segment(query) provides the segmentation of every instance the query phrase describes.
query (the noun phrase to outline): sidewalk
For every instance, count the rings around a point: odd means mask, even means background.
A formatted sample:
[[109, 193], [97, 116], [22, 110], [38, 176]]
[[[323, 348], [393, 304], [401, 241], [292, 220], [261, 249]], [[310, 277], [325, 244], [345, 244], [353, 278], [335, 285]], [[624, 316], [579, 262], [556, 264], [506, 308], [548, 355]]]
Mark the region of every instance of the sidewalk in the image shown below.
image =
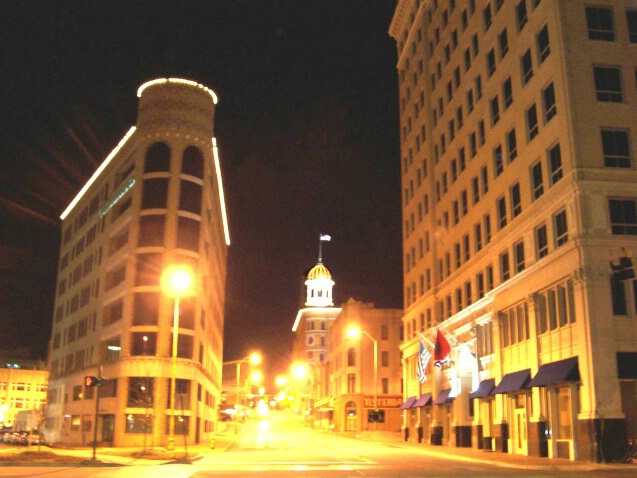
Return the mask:
[[357, 433], [353, 432], [332, 433], [327, 432], [348, 439], [368, 441], [394, 447], [416, 449], [424, 454], [452, 460], [468, 461], [474, 463], [481, 463], [508, 468], [522, 468], [530, 470], [579, 471], [612, 470], [610, 469], [634, 470], [637, 477], [637, 463], [619, 464], [621, 463], [606, 464], [576, 461], [560, 458], [548, 458], [528, 456], [466, 448], [443, 446], [428, 445], [411, 441], [404, 441], [401, 432], [369, 431]]

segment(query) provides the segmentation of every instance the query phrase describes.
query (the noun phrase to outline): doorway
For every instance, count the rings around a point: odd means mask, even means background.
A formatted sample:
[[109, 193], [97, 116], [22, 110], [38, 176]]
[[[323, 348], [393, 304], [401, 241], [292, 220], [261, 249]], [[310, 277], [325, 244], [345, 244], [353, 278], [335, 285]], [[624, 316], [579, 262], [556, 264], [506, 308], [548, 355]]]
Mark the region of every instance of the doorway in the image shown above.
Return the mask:
[[108, 442], [112, 443], [114, 439], [114, 433], [115, 415], [111, 414], [102, 415], [102, 442]]
[[514, 408], [513, 427], [514, 425], [513, 434], [513, 452], [516, 454], [527, 455], [527, 413], [526, 406], [527, 396], [523, 392], [514, 396]]

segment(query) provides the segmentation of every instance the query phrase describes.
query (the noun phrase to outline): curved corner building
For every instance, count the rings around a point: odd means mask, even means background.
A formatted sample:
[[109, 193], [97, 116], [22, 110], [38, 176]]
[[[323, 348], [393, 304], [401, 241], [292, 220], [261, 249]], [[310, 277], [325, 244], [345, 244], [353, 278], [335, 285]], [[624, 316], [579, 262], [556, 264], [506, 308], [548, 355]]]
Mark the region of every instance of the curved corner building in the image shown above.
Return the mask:
[[[95, 435], [99, 444], [114, 446], [164, 446], [168, 445], [170, 416], [174, 414], [176, 443], [196, 443], [204, 441], [214, 432], [220, 395], [227, 249], [229, 238], [218, 154], [214, 131], [215, 92], [195, 82], [171, 78], [154, 80], [139, 87], [139, 107], [137, 127], [132, 127], [62, 214], [62, 233], [56, 298], [49, 357], [50, 378], [44, 431], [48, 441], [69, 444], [89, 444]], [[192, 289], [180, 298], [178, 340], [174, 359], [172, 337], [176, 299], [160, 287], [162, 271], [174, 264], [184, 264], [193, 271]], [[103, 377], [100, 387], [85, 387], [85, 376]], [[175, 364], [175, 401], [171, 407], [170, 391]]]

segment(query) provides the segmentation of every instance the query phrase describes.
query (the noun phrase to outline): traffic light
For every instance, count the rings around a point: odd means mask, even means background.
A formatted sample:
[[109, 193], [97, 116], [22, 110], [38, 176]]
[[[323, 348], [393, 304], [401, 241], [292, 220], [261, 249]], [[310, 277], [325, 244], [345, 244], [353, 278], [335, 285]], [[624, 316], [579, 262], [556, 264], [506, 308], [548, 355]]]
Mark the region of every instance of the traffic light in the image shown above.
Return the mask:
[[93, 376], [85, 376], [85, 387], [89, 388], [101, 385], [102, 381], [102, 378], [100, 378]]

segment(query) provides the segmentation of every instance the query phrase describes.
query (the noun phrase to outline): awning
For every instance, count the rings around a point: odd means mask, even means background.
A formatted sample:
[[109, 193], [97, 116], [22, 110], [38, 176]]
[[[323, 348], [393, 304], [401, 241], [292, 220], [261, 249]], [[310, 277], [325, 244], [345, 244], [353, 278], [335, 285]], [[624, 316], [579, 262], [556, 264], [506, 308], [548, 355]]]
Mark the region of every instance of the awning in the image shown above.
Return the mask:
[[617, 357], [618, 379], [637, 379], [637, 353], [631, 352], [618, 352]]
[[523, 389], [529, 389], [530, 373], [530, 369], [526, 369], [524, 370], [508, 374], [504, 376], [498, 385], [492, 392], [492, 394], [501, 394]]
[[430, 393], [426, 393], [421, 395], [419, 399], [412, 405], [412, 408], [416, 408], [424, 406], [431, 405], [432, 394]]
[[469, 399], [481, 398], [485, 398], [485, 397], [493, 395], [493, 390], [495, 387], [495, 379], [488, 379], [481, 382], [478, 387], [475, 391], [469, 394]]
[[538, 372], [529, 384], [529, 387], [539, 387], [553, 384], [561, 382], [576, 382], [580, 380], [580, 376], [578, 366], [578, 357], [572, 357], [567, 359], [545, 364], [540, 367]]
[[407, 398], [407, 400], [398, 408], [402, 410], [403, 410], [411, 408], [415, 402], [416, 402], [417, 398], [416, 396], [414, 396]]
[[447, 389], [440, 392], [440, 393], [433, 402], [434, 405], [445, 404], [445, 403], [449, 403], [456, 397], [449, 397], [449, 395], [451, 391], [451, 389]]

